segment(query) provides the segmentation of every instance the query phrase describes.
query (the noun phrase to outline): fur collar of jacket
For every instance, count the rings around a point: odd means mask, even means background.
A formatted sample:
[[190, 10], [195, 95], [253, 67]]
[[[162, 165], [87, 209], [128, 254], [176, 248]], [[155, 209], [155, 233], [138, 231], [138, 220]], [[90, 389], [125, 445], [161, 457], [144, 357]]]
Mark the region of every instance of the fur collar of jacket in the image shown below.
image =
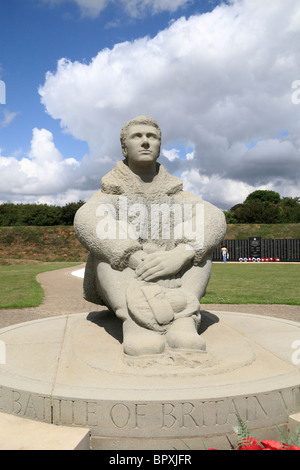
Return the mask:
[[126, 196], [135, 195], [146, 196], [151, 198], [158, 198], [162, 196], [169, 196], [177, 194], [182, 191], [183, 187], [182, 182], [179, 178], [168, 173], [162, 165], [157, 163], [157, 174], [152, 183], [146, 186], [142, 185], [138, 176], [133, 173], [128, 166], [125, 160], [124, 160], [117, 163], [113, 169], [101, 179], [101, 192], [106, 194], [121, 195], [128, 195]]

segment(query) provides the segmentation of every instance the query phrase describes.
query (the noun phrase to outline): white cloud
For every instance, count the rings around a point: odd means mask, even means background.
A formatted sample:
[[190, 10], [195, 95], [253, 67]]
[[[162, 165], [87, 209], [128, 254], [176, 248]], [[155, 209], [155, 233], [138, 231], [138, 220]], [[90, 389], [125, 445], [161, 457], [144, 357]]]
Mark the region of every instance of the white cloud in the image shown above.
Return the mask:
[[[246, 192], [261, 187], [279, 188], [285, 196], [295, 194], [298, 188], [300, 161], [300, 142], [299, 133], [300, 107], [292, 103], [292, 84], [299, 76], [300, 51], [298, 45], [300, 41], [299, 0], [233, 0], [232, 4], [219, 6], [211, 13], [179, 19], [153, 38], [144, 37], [134, 41], [117, 44], [111, 49], [101, 50], [89, 65], [60, 59], [56, 73], [47, 75], [44, 86], [40, 90], [42, 100], [49, 114], [60, 121], [65, 130], [75, 137], [88, 142], [91, 154], [83, 158], [80, 170], [82, 177], [81, 185], [85, 190], [99, 186], [100, 177], [110, 169], [115, 161], [121, 158], [119, 131], [125, 121], [138, 114], [148, 114], [156, 118], [162, 127], [164, 148], [170, 148], [171, 143], [180, 140], [193, 150], [193, 159], [170, 158], [165, 152], [161, 160], [171, 172], [187, 171], [185, 181], [193, 170], [201, 175], [201, 192], [204, 198], [225, 208], [243, 200]], [[192, 180], [195, 193], [199, 182]], [[251, 148], [248, 142], [256, 142]]]
[[111, 0], [75, 0], [78, 5], [83, 13], [84, 15], [94, 17], [98, 16], [106, 7]]
[[[183, 186], [185, 191], [192, 193], [202, 199], [212, 201], [218, 206], [224, 209], [227, 207], [231, 207], [236, 204], [244, 201], [249, 193], [257, 189], [250, 185], [241, 181], [236, 181], [229, 178], [222, 178], [217, 174], [209, 176], [203, 176], [195, 169], [183, 172], [182, 175]], [[266, 187], [261, 187], [258, 189], [270, 189]]]
[[[0, 200], [22, 200], [62, 203], [85, 198], [100, 187], [100, 179], [122, 157], [119, 138], [120, 130], [125, 121], [137, 115], [148, 114], [157, 119], [163, 131], [163, 149], [160, 161], [173, 173], [182, 173], [185, 188], [224, 209], [244, 200], [248, 193], [256, 189], [274, 189], [284, 196], [299, 196], [300, 158], [300, 106], [292, 103], [292, 84], [299, 79], [300, 7], [298, 0], [233, 0], [230, 5], [219, 6], [213, 12], [180, 19], [152, 38], [146, 37], [118, 44], [111, 49], [104, 49], [88, 64], [60, 59], [56, 73], [47, 73], [44, 86], [40, 88], [41, 100], [49, 114], [60, 121], [64, 131], [89, 144], [89, 155], [84, 155], [80, 163], [67, 155], [63, 156], [55, 145], [53, 135], [45, 129], [34, 129], [30, 152], [22, 158], [18, 155], [0, 156], [1, 180]], [[134, 1], [131, 8], [146, 6], [146, 2]], [[104, 2], [89, 2], [89, 6], [100, 7]], [[175, 142], [183, 142], [181, 150], [177, 150]], [[152, 1], [150, 6], [158, 8], [159, 2]], [[172, 2], [160, 2], [166, 9]], [[182, 154], [182, 148], [187, 150], [185, 160]]]
[[53, 135], [47, 129], [34, 129], [31, 144], [31, 149], [28, 156], [21, 158], [17, 158], [17, 156], [6, 157], [0, 154], [0, 164], [1, 180], [0, 199], [3, 203], [9, 200], [13, 202], [32, 201], [54, 200], [56, 199], [60, 200], [60, 193], [68, 193], [68, 187], [73, 185], [73, 180], [76, 181], [79, 164], [76, 160], [72, 158], [64, 159], [60, 152], [55, 146], [53, 140]]
[[137, 17], [143, 16], [147, 12], [154, 14], [160, 13], [166, 11], [173, 13], [179, 9], [193, 2], [193, 0], [121, 0], [126, 11], [130, 16]]
[[12, 112], [7, 109], [4, 109], [3, 112], [4, 118], [2, 122], [1, 121], [1, 126], [3, 127], [7, 127], [16, 117], [16, 116], [20, 114], [19, 112]]
[[202, 175], [195, 169], [184, 171], [181, 176], [183, 183], [184, 190], [197, 196], [202, 199], [212, 202], [224, 210], [226, 210], [236, 204], [243, 202], [250, 193], [257, 189], [264, 190], [274, 190], [284, 196], [297, 197], [299, 194], [297, 185], [291, 184], [288, 179], [272, 180], [274, 181], [255, 186], [241, 180], [236, 180], [229, 177], [222, 177], [217, 174], [206, 176]]
[[85, 16], [89, 16], [94, 18], [98, 16], [106, 7], [112, 0], [42, 0], [43, 3], [48, 4], [55, 6], [61, 4], [71, 1], [77, 4], [81, 11], [84, 17]]
[[195, 156], [194, 152], [190, 152], [186, 154], [186, 155], [187, 160], [193, 160], [194, 158], [194, 154]]
[[162, 155], [168, 159], [168, 160], [172, 162], [173, 161], [176, 159], [180, 158], [179, 155], [180, 150], [176, 149], [172, 149], [168, 150], [166, 149], [162, 149]]
[[[137, 18], [143, 16], [147, 13], [156, 14], [164, 11], [168, 11], [172, 13], [185, 6], [188, 4], [193, 3], [193, 0], [117, 0], [117, 2], [114, 0], [70, 0], [77, 4], [84, 16], [95, 18], [100, 15], [105, 8], [110, 4], [116, 4], [124, 9], [129, 16]], [[66, 2], [68, 0], [42, 0], [46, 3], [49, 3], [54, 5]]]

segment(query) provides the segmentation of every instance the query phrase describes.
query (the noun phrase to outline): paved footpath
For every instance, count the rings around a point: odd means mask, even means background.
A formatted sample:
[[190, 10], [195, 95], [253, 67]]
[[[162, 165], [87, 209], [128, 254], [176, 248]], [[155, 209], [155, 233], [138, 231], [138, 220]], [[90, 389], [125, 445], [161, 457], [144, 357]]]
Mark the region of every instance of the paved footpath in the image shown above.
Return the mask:
[[[37, 276], [37, 280], [40, 282], [45, 294], [43, 302], [39, 307], [35, 308], [13, 309], [0, 309], [0, 329], [15, 324], [47, 317], [77, 313], [82, 313], [103, 310], [103, 307], [95, 305], [85, 301], [82, 296], [82, 278], [73, 275], [72, 272], [84, 268], [84, 264], [67, 268], [43, 273]], [[265, 305], [247, 304], [243, 305], [207, 304], [201, 304], [201, 309], [211, 311], [228, 311], [264, 315], [287, 319], [288, 320], [300, 322], [300, 306], [276, 305]]]

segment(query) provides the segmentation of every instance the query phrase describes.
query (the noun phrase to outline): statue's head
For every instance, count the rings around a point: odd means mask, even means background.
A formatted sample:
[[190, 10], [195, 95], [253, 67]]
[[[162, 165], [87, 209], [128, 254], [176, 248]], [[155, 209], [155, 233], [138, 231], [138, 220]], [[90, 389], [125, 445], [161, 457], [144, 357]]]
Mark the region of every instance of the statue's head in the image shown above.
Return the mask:
[[159, 142], [161, 142], [161, 130], [158, 124], [153, 118], [143, 115], [141, 115], [130, 120], [122, 127], [120, 137], [123, 155], [127, 158], [126, 151], [126, 141], [129, 131], [130, 127], [135, 126], [141, 126], [139, 125], [149, 126], [155, 128], [158, 133], [159, 138]]

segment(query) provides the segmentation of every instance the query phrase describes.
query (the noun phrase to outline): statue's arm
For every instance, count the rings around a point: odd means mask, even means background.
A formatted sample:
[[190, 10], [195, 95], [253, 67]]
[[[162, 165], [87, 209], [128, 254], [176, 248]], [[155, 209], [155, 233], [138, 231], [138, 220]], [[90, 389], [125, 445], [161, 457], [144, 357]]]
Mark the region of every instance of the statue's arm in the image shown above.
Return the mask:
[[115, 269], [122, 270], [128, 266], [130, 256], [141, 249], [139, 242], [127, 236], [125, 228], [121, 234], [119, 224], [116, 219], [114, 211], [114, 205], [109, 203], [109, 200], [101, 195], [94, 196], [76, 212], [74, 220], [74, 226], [75, 232], [79, 240], [86, 249], [92, 253], [95, 257], [108, 263]]
[[[182, 210], [181, 213], [186, 217], [181, 217], [174, 229], [174, 236], [180, 234], [176, 240], [175, 247], [171, 250], [162, 252], [159, 250], [155, 251], [151, 254], [145, 255], [136, 269], [136, 274], [139, 279], [146, 281], [151, 281], [177, 274], [184, 267], [190, 265], [198, 265], [212, 254], [213, 250], [221, 243], [226, 233], [226, 223], [224, 213], [216, 207], [210, 204], [190, 196], [181, 195], [181, 199], [177, 200]], [[184, 207], [185, 203], [190, 205]]]
[[181, 204], [189, 204], [193, 207], [191, 220], [187, 218], [187, 219], [183, 221], [183, 236], [182, 240], [178, 240], [178, 243], [185, 244], [188, 249], [193, 250], [194, 254], [192, 264], [197, 265], [204, 259], [211, 255], [214, 250], [223, 240], [226, 234], [227, 226], [224, 213], [217, 207], [205, 201], [200, 200], [189, 194], [182, 191], [181, 196]]
[[227, 228], [226, 220], [224, 214], [221, 210], [209, 203], [204, 203], [204, 230], [203, 247], [197, 250], [194, 259], [194, 264], [198, 264], [205, 258], [211, 255], [216, 248], [222, 243], [226, 234]]

